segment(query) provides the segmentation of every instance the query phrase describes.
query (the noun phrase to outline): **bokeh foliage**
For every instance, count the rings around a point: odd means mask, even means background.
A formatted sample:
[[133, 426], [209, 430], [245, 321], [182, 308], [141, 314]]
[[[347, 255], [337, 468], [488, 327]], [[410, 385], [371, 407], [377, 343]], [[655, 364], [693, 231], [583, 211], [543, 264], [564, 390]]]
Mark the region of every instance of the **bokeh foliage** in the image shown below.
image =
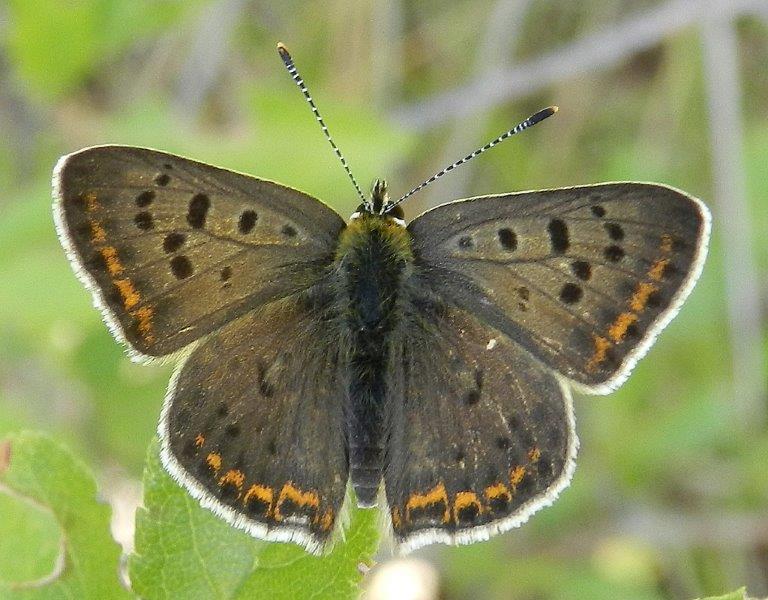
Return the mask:
[[[336, 139], [362, 183], [383, 175], [399, 193], [443, 166], [442, 148], [466, 126], [469, 146], [481, 144], [545, 104], [560, 104], [559, 116], [482, 157], [454, 180], [444, 178], [405, 208], [411, 217], [426, 205], [466, 195], [624, 179], [661, 181], [689, 191], [715, 208], [714, 236], [708, 265], [688, 303], [623, 389], [605, 398], [576, 398], [577, 428], [583, 445], [574, 482], [557, 503], [519, 530], [471, 548], [425, 549], [419, 553], [439, 569], [446, 597], [529, 598], [663, 598], [718, 594], [748, 583], [750, 594], [768, 594], [768, 540], [753, 531], [766, 524], [768, 435], [765, 422], [745, 425], [734, 415], [724, 264], [730, 241], [720, 235], [709, 152], [710, 140], [700, 41], [696, 29], [687, 28], [609, 68], [559, 82], [526, 98], [501, 103], [483, 114], [418, 132], [390, 117], [400, 108], [473, 78], [480, 62], [476, 56], [494, 1], [399, 2], [399, 27], [379, 27], [384, 3], [374, 1], [318, 3], [296, 0], [278, 5], [247, 1], [83, 0], [76, 2], [10, 0], [0, 11], [0, 266], [0, 435], [25, 428], [45, 431], [75, 450], [96, 470], [105, 498], [112, 500], [117, 481], [139, 481], [171, 366], [143, 367], [130, 363], [108, 333], [73, 274], [55, 237], [50, 210], [50, 171], [59, 155], [91, 144], [118, 143], [150, 146], [280, 181], [324, 199], [345, 215], [356, 205], [352, 189], [273, 50], [279, 38], [290, 47]], [[751, 240], [761, 273], [768, 271], [768, 175], [768, 28], [766, 19], [750, 15], [737, 21], [743, 91], [744, 161], [753, 229], [741, 233]], [[525, 16], [510, 58], [525, 59], [557, 48], [654, 1], [592, 0], [580, 3], [551, 0], [519, 4]], [[23, 510], [31, 531], [45, 531], [45, 518]], [[45, 557], [57, 549], [47, 540], [30, 532]], [[383, 56], [397, 56], [395, 64], [379, 70]], [[10, 502], [0, 492], [0, 510]]]

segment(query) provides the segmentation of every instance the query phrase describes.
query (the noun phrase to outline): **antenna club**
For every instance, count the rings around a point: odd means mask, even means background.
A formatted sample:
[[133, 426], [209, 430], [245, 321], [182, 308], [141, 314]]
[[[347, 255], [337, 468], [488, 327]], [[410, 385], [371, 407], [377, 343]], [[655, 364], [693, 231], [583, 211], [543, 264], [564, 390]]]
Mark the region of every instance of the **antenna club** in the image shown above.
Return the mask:
[[528, 119], [529, 125], [533, 125], [538, 123], [547, 118], [555, 114], [560, 108], [556, 106], [551, 106], [541, 110], [533, 115]]
[[400, 197], [397, 201], [389, 205], [388, 210], [392, 209], [414, 194], [419, 191], [457, 167], [466, 163], [512, 136], [525, 130], [533, 126], [556, 113], [560, 109], [553, 105], [539, 111], [525, 120], [519, 123], [514, 127], [470, 154], [439, 171], [406, 194]]
[[281, 57], [283, 61], [287, 64], [293, 61], [287, 47], [281, 42], [277, 42], [277, 50]]

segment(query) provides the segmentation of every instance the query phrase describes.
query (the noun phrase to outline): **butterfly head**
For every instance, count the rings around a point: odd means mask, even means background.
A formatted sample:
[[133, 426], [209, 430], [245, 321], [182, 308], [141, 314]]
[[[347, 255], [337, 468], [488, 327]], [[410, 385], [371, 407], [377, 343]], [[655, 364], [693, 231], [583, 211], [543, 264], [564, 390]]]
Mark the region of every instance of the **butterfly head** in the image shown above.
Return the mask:
[[359, 205], [351, 217], [351, 219], [357, 219], [364, 215], [377, 215], [393, 219], [400, 224], [404, 226], [404, 213], [402, 208], [389, 199], [387, 182], [377, 178], [372, 185], [370, 199]]

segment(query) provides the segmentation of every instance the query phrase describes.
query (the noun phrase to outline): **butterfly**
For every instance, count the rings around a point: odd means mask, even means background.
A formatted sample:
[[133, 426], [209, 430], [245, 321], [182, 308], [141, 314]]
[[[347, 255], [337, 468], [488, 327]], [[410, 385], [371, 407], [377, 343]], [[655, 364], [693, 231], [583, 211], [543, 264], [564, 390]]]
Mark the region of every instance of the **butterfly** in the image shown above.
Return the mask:
[[[79, 278], [90, 291], [110, 330], [137, 362], [180, 356], [163, 405], [158, 431], [163, 465], [192, 496], [228, 522], [263, 540], [294, 542], [317, 554], [331, 546], [345, 502], [386, 509], [395, 541], [404, 552], [432, 543], [463, 544], [485, 539], [523, 523], [532, 513], [552, 502], [572, 478], [577, 445], [570, 389], [601, 395], [617, 388], [682, 304], [702, 270], [710, 228], [710, 213], [701, 201], [666, 185], [626, 182], [484, 196], [445, 203], [405, 223], [400, 201], [390, 201], [386, 184], [378, 180], [347, 223], [323, 202], [292, 188], [155, 150], [110, 145], [87, 148], [61, 158], [54, 173], [54, 213], [58, 234]], [[548, 108], [435, 176], [414, 191], [500, 141], [555, 112]], [[359, 193], [358, 187], [283, 46], [280, 54], [308, 100]]]

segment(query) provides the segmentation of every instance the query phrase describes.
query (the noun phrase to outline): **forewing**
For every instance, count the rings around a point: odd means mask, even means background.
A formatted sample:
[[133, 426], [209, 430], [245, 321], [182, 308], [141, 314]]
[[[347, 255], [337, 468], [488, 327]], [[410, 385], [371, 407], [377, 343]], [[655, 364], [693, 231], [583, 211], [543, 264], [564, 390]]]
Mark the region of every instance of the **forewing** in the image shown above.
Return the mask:
[[61, 158], [54, 173], [54, 210], [58, 232], [78, 275], [94, 295], [94, 300], [115, 335], [128, 344], [134, 356], [146, 358], [170, 354], [254, 307], [309, 287], [316, 282], [332, 259], [337, 237], [344, 225], [340, 217], [321, 202], [301, 192], [274, 183], [160, 152], [134, 147], [106, 146], [90, 148]]
[[162, 446], [161, 456], [166, 469], [201, 503], [232, 524], [263, 540], [292, 541], [317, 554], [324, 548], [336, 524], [345, 494], [348, 472], [343, 424], [338, 348], [317, 304], [300, 297], [280, 300], [240, 317], [203, 341], [176, 372], [166, 398], [159, 427]]
[[551, 503], [570, 480], [577, 446], [569, 390], [516, 343], [463, 310], [448, 306], [432, 312], [424, 303], [393, 352], [392, 365], [391, 404], [394, 408], [391, 432], [389, 464], [385, 474], [385, 485], [395, 539], [407, 551], [435, 542], [452, 544], [471, 543], [517, 526], [538, 509]]
[[422, 214], [409, 225], [416, 259], [428, 282], [428, 286], [450, 302], [478, 316], [484, 322], [506, 333], [534, 356], [589, 392], [604, 393], [619, 386], [656, 336], [677, 311], [699, 275], [706, 253], [710, 223], [709, 212], [700, 201], [672, 188], [654, 184], [612, 183], [588, 186], [475, 198], [446, 204]]

